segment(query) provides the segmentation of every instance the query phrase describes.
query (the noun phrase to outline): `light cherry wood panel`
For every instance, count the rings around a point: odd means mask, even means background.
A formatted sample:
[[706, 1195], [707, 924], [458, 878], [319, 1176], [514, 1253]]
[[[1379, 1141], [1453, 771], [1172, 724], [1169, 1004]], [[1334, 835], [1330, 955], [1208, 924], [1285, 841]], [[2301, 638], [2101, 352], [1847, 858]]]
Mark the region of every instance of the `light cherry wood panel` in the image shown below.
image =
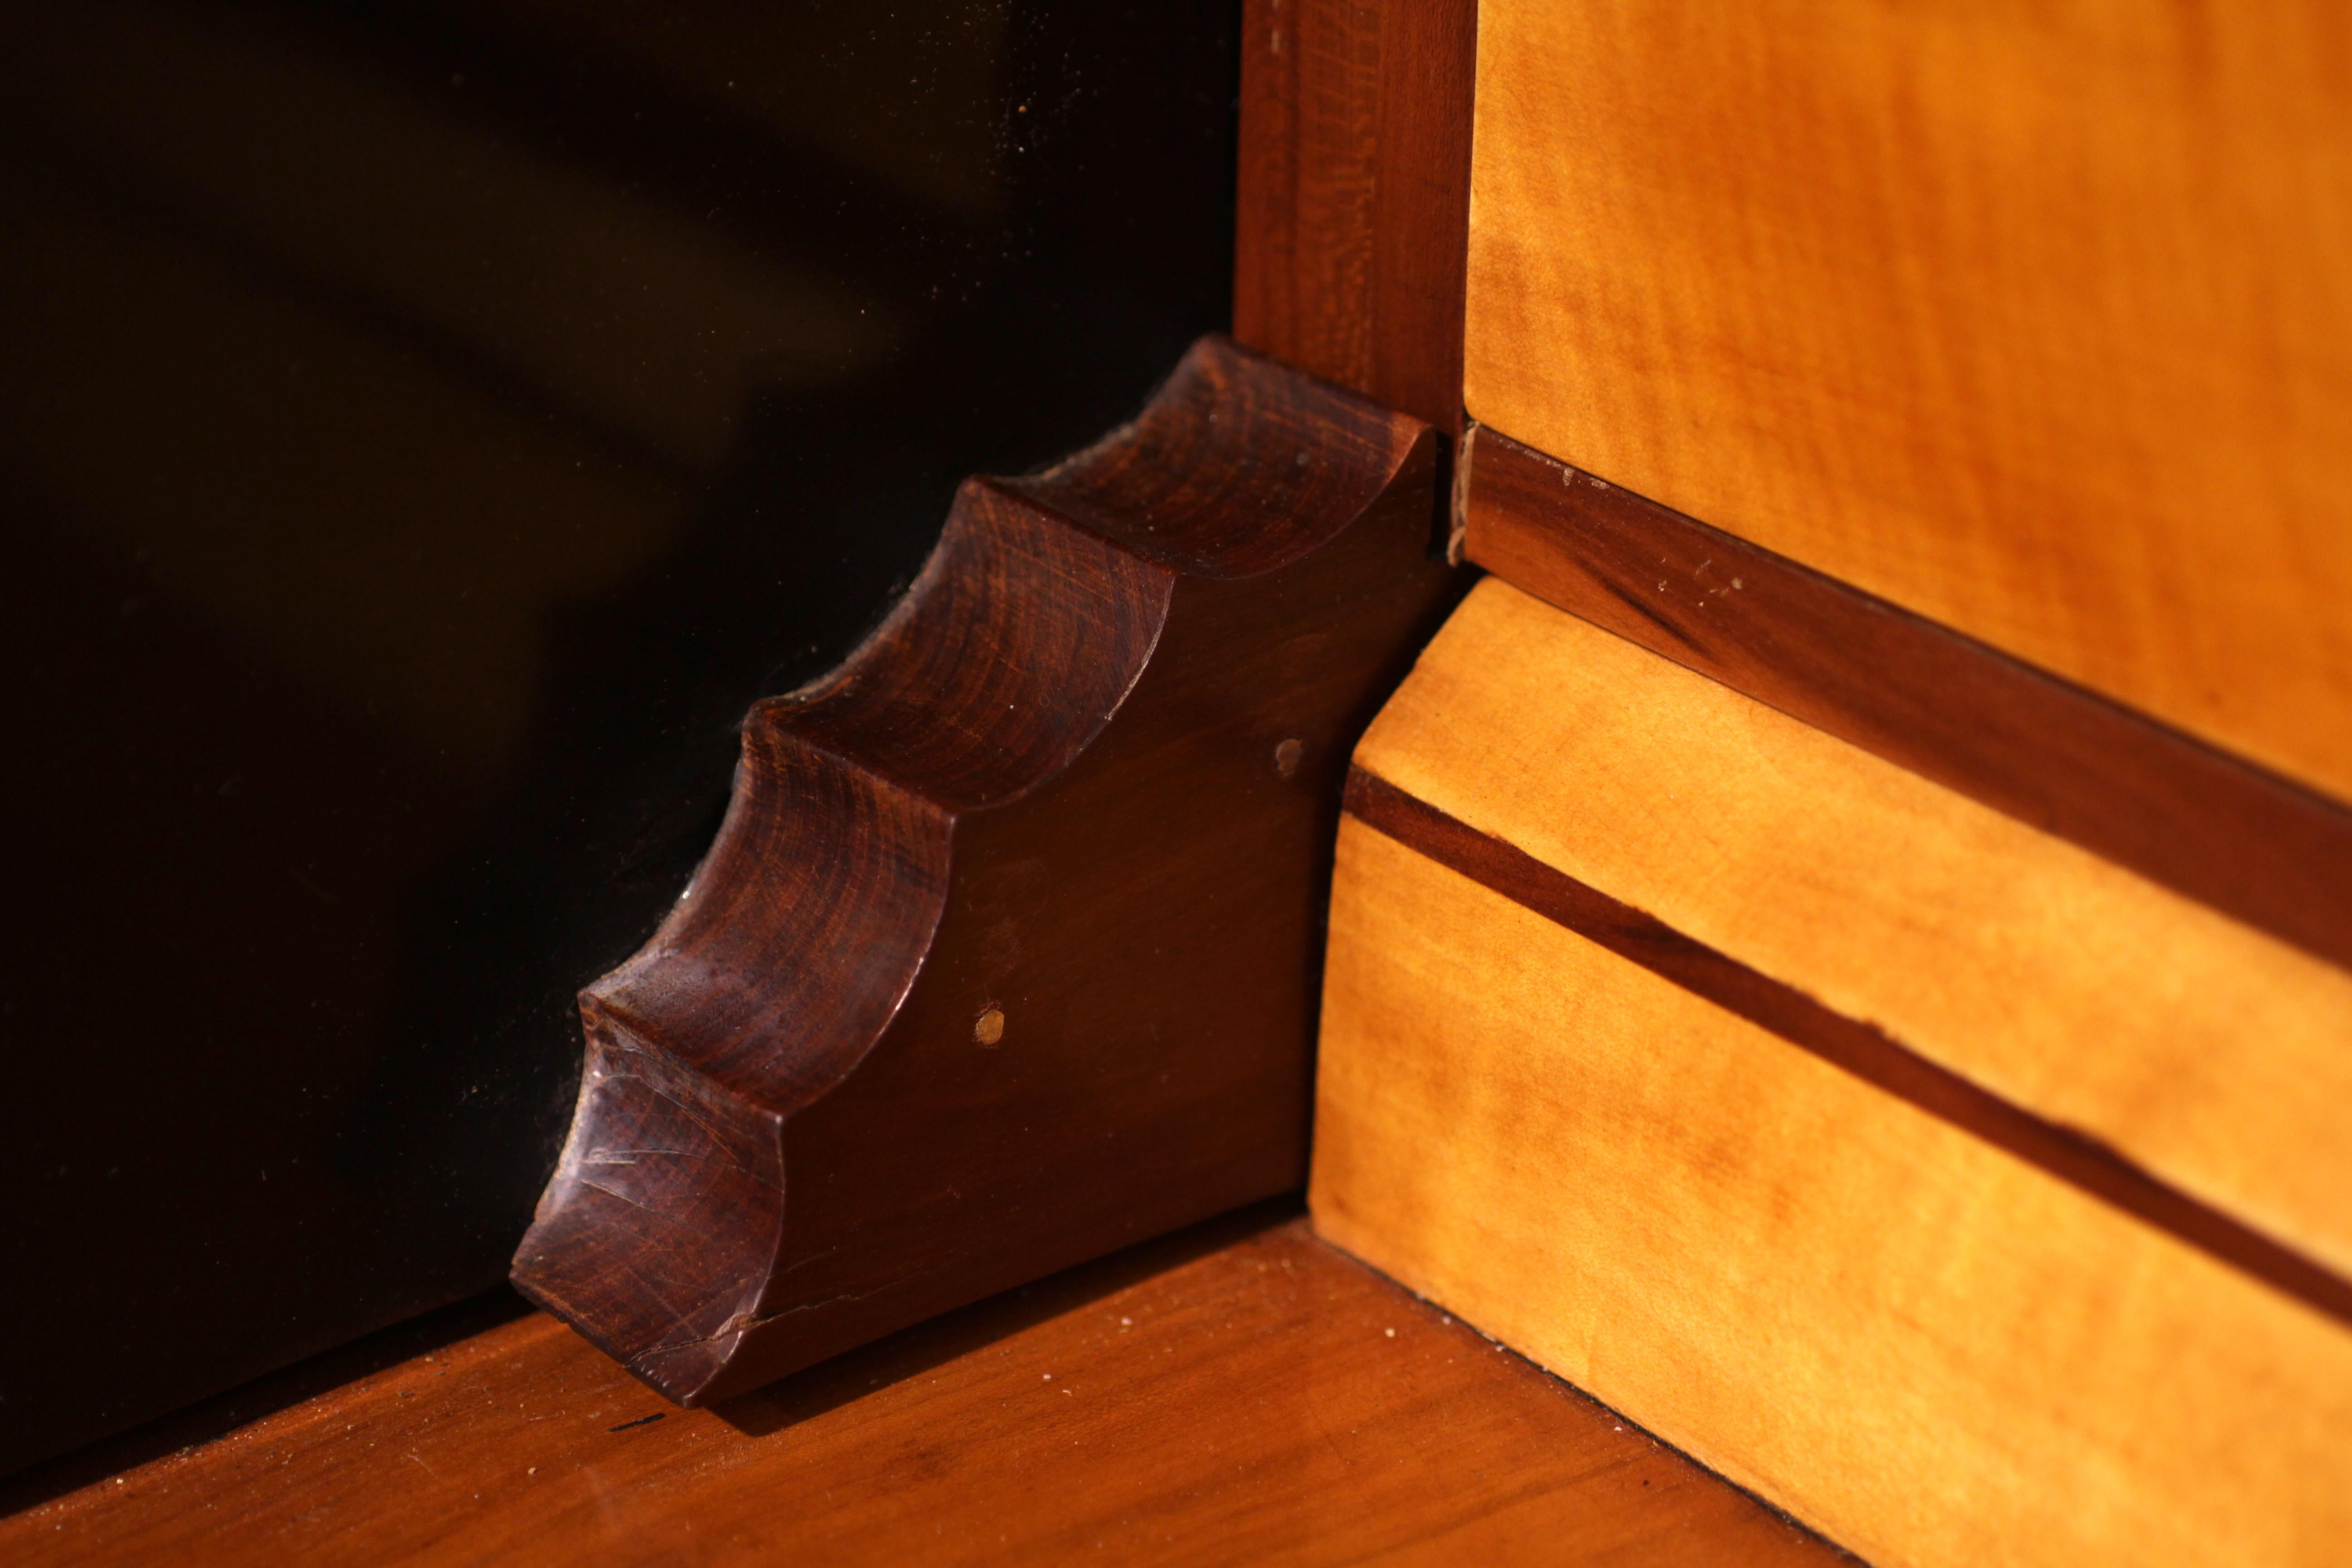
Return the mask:
[[1479, 16], [1465, 377], [1470, 415], [1579, 467], [1924, 613], [2338, 795], [2352, 794], [2352, 24], [2319, 0], [2260, 0], [2232, 6], [1797, 0], [1740, 5], [1486, 0]]
[[2352, 1258], [2352, 975], [1489, 579], [1456, 612], [1358, 747], [1358, 763], [1411, 794], [1852, 1018], [1875, 1023], [1901, 1044], [2046, 1120], [2089, 1133], [2147, 1171], [2343, 1272]]
[[2352, 1337], [2338, 1324], [1351, 819], [1343, 825], [1332, 914], [1312, 1203], [1321, 1232], [1880, 1564], [2320, 1563], [2336, 1561], [2352, 1526]]

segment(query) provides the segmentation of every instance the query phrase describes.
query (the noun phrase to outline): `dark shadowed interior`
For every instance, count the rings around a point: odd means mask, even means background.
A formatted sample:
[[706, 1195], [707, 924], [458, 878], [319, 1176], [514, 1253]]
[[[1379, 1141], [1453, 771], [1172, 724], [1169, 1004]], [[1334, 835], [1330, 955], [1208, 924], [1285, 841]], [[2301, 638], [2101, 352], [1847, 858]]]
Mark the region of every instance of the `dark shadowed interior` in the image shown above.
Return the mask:
[[1067, 3], [497, 0], [384, 6], [9, 1], [0, 15], [0, 501], [11, 926], [0, 981], [11, 1136], [0, 1141], [0, 1234], [7, 1252], [0, 1468], [26, 1463], [499, 1282], [562, 1140], [580, 1069], [576, 991], [636, 947], [683, 886], [724, 808], [744, 710], [825, 669], [871, 626], [924, 559], [962, 475], [1034, 468], [1133, 414], [1191, 340], [1229, 315], [1237, 7]]

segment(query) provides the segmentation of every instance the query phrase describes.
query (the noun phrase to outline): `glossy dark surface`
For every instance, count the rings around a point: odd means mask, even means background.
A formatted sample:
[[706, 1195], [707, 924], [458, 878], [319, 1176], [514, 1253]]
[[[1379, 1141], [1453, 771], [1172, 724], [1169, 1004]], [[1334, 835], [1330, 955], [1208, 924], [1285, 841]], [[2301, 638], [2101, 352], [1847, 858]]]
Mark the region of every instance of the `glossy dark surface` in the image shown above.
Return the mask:
[[921, 563], [964, 473], [1024, 471], [1130, 416], [1191, 339], [1228, 314], [1236, 16], [1225, 6], [528, 1], [389, 8], [11, 4], [0, 16], [0, 508], [11, 922], [0, 977], [10, 1132], [0, 1151], [6, 1320], [0, 1352], [0, 1468], [66, 1447], [499, 1279], [567, 1121], [581, 1051], [572, 994], [636, 948], [683, 885], [724, 806], [742, 710], [835, 662]]

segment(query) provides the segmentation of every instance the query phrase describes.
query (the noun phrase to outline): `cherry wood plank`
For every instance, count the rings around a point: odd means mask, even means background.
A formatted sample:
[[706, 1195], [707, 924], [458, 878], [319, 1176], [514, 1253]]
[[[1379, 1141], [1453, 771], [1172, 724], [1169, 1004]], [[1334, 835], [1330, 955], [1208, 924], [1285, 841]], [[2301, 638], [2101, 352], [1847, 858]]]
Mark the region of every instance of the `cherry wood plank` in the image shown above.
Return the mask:
[[1475, 8], [1470, 0], [1245, 0], [1234, 330], [1237, 340], [1451, 432], [1460, 431]]
[[1302, 1221], [1262, 1209], [1121, 1255], [929, 1322], [715, 1409], [677, 1411], [542, 1314], [494, 1328], [287, 1408], [192, 1451], [161, 1458], [0, 1520], [0, 1557], [17, 1564], [583, 1562], [604, 1563], [933, 1563], [1028, 1561], [1723, 1564], [1829, 1564], [1843, 1555], [1606, 1410], [1312, 1237]]
[[1498, 431], [1478, 427], [1463, 445], [1464, 545], [1466, 557], [1529, 593], [1797, 718], [2336, 963], [2352, 967], [2352, 810], [2004, 654], [1535, 450]]

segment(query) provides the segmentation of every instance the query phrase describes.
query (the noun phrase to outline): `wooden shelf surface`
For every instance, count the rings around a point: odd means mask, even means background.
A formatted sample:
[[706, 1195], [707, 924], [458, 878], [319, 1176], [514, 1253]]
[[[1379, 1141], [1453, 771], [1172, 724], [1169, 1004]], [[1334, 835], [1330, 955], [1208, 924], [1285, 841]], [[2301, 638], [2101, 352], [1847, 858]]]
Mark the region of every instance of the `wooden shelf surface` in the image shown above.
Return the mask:
[[17, 1479], [1, 1500], [0, 1558], [16, 1564], [106, 1563], [935, 1563], [1088, 1560], [1128, 1563], [1830, 1563], [1843, 1555], [1612, 1414], [1318, 1240], [1289, 1208], [1243, 1214], [950, 1314], [713, 1410], [670, 1407], [548, 1316], [525, 1315], [387, 1364], [196, 1444], [100, 1476], [103, 1452]]

